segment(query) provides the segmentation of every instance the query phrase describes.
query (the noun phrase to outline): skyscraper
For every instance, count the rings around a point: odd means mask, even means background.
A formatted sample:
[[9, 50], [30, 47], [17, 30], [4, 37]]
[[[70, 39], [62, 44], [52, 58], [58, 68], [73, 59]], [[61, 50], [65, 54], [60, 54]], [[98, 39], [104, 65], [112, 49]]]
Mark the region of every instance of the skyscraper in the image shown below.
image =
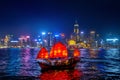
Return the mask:
[[74, 28], [74, 33], [79, 34], [79, 23], [78, 25], [77, 21], [75, 21]]
[[95, 39], [95, 31], [90, 31], [90, 37], [93, 42]]
[[90, 31], [90, 41], [91, 47], [95, 47], [95, 31]]
[[77, 21], [75, 21], [74, 28], [74, 34], [76, 42], [79, 42], [80, 40], [80, 38], [79, 31], [80, 33], [79, 28], [79, 23], [78, 25]]

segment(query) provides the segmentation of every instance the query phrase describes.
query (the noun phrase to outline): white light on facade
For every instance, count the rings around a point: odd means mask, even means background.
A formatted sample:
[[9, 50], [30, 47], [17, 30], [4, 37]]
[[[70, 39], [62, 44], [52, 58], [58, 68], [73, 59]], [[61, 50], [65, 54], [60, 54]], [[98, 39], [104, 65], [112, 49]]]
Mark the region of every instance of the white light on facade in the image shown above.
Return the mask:
[[26, 38], [30, 38], [30, 36], [26, 36]]
[[84, 34], [83, 30], [81, 33], [82, 34]]
[[43, 32], [42, 31], [42, 35], [45, 35], [47, 33]]
[[18, 41], [9, 41], [12, 42], [20, 42]]
[[59, 35], [55, 35], [55, 37], [59, 37]]
[[114, 39], [106, 39], [106, 41], [111, 41], [115, 42], [119, 40], [116, 38], [112, 38]]

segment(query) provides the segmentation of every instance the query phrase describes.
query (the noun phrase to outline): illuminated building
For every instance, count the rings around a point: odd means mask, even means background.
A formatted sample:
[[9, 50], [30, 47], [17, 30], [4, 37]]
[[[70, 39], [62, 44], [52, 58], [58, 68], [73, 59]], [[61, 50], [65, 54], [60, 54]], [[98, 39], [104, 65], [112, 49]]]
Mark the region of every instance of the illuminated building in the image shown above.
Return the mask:
[[95, 31], [90, 31], [90, 43], [91, 47], [95, 47], [96, 46], [95, 43], [96, 45], [95, 40]]
[[72, 39], [71, 38], [68, 42], [68, 47], [70, 50], [74, 50], [76, 47], [76, 41]]
[[21, 47], [25, 47], [30, 46], [30, 36], [22, 36], [19, 38], [20, 44]]
[[53, 37], [53, 44], [58, 43], [56, 42], [60, 41], [60, 35], [59, 34], [55, 34]]
[[10, 39], [14, 36], [12, 35], [6, 35], [4, 39], [4, 46], [8, 47], [9, 45]]
[[59, 34], [54, 34], [53, 38], [54, 40], [53, 44], [60, 41], [61, 42], [65, 44], [66, 44], [66, 38], [64, 33], [57, 33]]
[[48, 47], [48, 42], [47, 37], [48, 33], [47, 35], [46, 32], [42, 32], [41, 38], [42, 40], [41, 39], [42, 43], [41, 42], [42, 46], [46, 47], [47, 45]]
[[66, 37], [64, 33], [60, 33], [60, 38], [61, 40], [60, 41], [65, 44], [66, 44]]
[[102, 38], [101, 38], [99, 34], [96, 34], [96, 39], [95, 44], [96, 42], [96, 47], [103, 47], [104, 43], [102, 42], [104, 42]]
[[120, 35], [115, 33], [108, 33], [110, 34], [106, 34], [105, 39], [104, 41], [106, 41], [101, 43], [103, 43], [105, 48], [120, 48], [120, 42], [119, 38], [120, 40]]
[[53, 42], [52, 37], [52, 32], [48, 32], [48, 38], [47, 36], [48, 43], [48, 47], [52, 46]]
[[95, 39], [95, 31], [90, 31], [90, 38], [93, 42]]
[[0, 37], [0, 46], [1, 48], [4, 44], [4, 42], [1, 36]]
[[9, 47], [18, 48], [19, 47], [20, 48], [21, 47], [18, 40], [11, 40], [9, 43]]
[[69, 40], [68, 43], [69, 46], [75, 46], [76, 45], [76, 41], [72, 40]]
[[75, 21], [74, 28], [74, 32], [71, 36], [71, 39], [73, 39], [77, 42], [81, 41], [80, 40], [80, 38], [79, 31], [80, 33], [79, 28], [79, 23], [78, 25], [77, 21]]
[[111, 47], [115, 48], [116, 46], [116, 48], [120, 46], [119, 43], [120, 43], [118, 38], [107, 38], [106, 41], [106, 46], [110, 48]]
[[78, 25], [77, 21], [75, 21], [74, 28], [74, 33], [79, 34], [79, 23]]
[[82, 30], [80, 33], [80, 41], [82, 41], [82, 43], [85, 39], [85, 34]]

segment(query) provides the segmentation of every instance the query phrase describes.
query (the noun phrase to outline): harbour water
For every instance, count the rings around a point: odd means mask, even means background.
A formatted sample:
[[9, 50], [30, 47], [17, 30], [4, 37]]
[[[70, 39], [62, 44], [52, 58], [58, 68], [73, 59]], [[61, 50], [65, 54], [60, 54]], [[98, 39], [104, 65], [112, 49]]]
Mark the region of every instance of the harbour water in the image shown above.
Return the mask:
[[120, 49], [106, 49], [108, 50], [102, 49], [80, 49], [81, 55], [80, 62], [78, 62], [74, 70], [52, 70], [44, 72], [39, 71], [41, 70], [40, 66], [36, 63], [36, 56], [39, 50], [40, 49], [21, 48], [23, 49], [17, 48], [10, 48], [8, 49], [0, 49], [0, 80], [37, 80], [120, 80]]

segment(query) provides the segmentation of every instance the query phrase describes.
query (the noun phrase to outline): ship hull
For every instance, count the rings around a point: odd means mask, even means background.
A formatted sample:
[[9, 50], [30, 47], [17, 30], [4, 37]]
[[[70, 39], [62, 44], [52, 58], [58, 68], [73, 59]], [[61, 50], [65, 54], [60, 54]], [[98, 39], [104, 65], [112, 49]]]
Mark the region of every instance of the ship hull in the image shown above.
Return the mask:
[[64, 59], [60, 60], [62, 59], [56, 60], [45, 60], [44, 62], [42, 61], [38, 61], [39, 66], [41, 67], [41, 71], [53, 70], [57, 70], [70, 69], [74, 69], [75, 65], [76, 67], [77, 62], [81, 61], [80, 60], [79, 58], [72, 58], [68, 59]]

